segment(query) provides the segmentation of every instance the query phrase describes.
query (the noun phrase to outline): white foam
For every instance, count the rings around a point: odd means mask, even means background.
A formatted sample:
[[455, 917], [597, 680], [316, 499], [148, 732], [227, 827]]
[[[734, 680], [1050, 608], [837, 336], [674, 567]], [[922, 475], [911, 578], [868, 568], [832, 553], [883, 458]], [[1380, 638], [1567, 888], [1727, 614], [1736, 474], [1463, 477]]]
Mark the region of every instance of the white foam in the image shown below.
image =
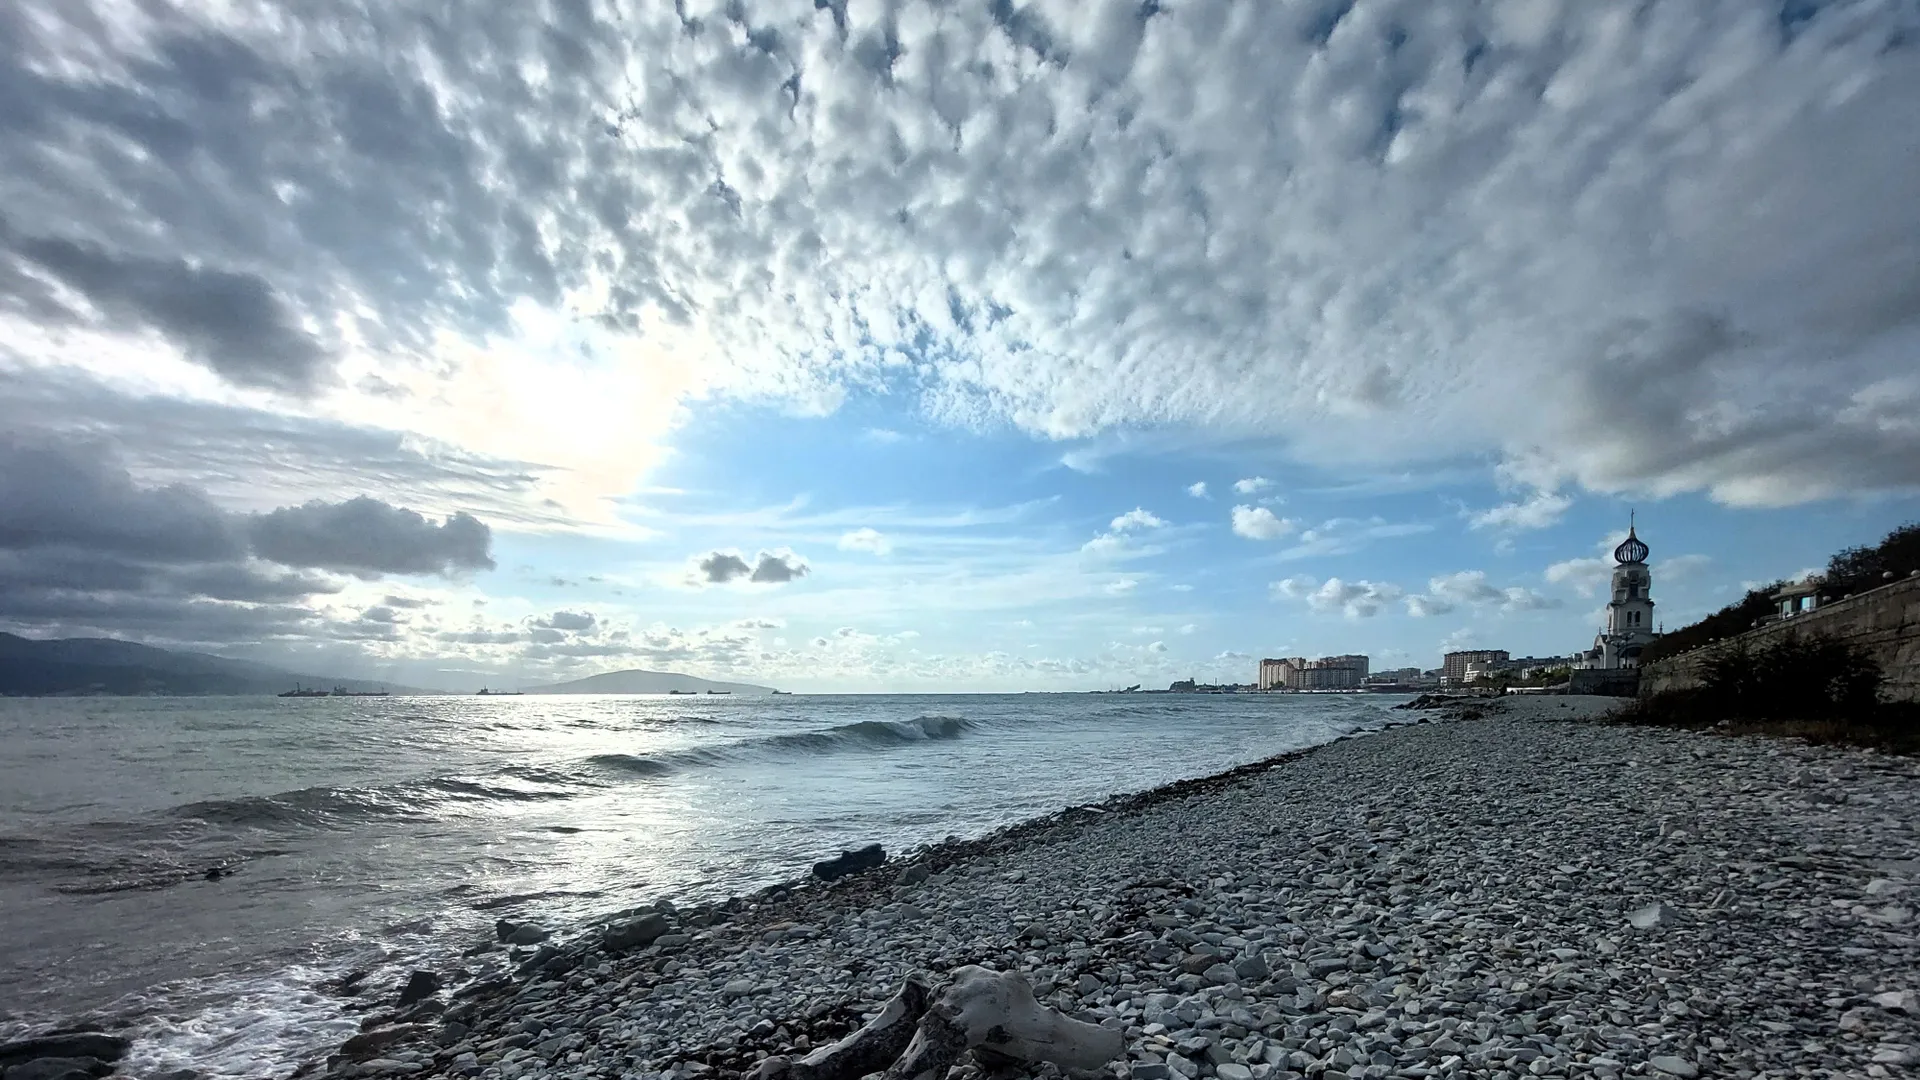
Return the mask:
[[[255, 1078], [265, 1075], [284, 1075], [302, 1061], [330, 1053], [359, 1030], [357, 1021], [341, 1012], [342, 1001], [313, 988], [326, 974], [313, 968], [293, 967], [269, 976], [170, 987], [140, 995], [155, 1014], [141, 1019], [131, 1033], [135, 1041], [123, 1068], [136, 1075], [188, 1067], [209, 1078]], [[183, 1015], [167, 1011], [164, 1002], [148, 995], [165, 993], [166, 997], [196, 998], [196, 1011]]]

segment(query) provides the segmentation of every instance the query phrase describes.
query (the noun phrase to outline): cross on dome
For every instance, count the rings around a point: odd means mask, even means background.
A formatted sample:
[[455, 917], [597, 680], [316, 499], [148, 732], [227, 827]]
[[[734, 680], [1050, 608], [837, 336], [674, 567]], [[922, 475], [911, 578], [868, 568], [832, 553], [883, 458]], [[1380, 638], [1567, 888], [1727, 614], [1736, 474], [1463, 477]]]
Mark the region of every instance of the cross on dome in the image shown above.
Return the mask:
[[1630, 527], [1628, 537], [1614, 549], [1614, 557], [1617, 563], [1625, 565], [1643, 564], [1649, 555], [1649, 548], [1644, 542], [1638, 539], [1635, 530], [1633, 514], [1630, 510]]

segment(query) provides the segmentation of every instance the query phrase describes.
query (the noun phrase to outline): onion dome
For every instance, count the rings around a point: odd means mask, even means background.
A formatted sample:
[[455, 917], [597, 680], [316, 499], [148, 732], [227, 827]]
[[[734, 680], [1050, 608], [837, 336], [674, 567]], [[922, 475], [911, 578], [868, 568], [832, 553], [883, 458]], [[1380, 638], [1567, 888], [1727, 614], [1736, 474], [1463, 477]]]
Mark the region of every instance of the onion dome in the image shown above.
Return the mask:
[[1629, 536], [1614, 549], [1614, 557], [1618, 563], [1625, 565], [1644, 563], [1649, 554], [1649, 548], [1645, 543], [1637, 538], [1634, 529], [1630, 526]]

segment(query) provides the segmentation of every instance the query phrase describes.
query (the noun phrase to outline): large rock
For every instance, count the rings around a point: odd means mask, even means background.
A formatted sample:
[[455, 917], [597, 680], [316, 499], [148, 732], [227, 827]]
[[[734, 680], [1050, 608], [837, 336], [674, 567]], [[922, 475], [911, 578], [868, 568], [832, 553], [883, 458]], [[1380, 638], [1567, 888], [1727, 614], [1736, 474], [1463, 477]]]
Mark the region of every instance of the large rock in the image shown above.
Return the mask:
[[5, 1075], [6, 1080], [89, 1080], [106, 1075], [112, 1071], [112, 1066], [98, 1059], [89, 1057], [44, 1057], [7, 1069]]
[[55, 1058], [83, 1059], [89, 1058], [104, 1062], [114, 1062], [125, 1056], [131, 1044], [128, 1039], [100, 1032], [69, 1032], [53, 1035], [43, 1036], [0, 1045], [0, 1069], [16, 1067], [38, 1059]]
[[428, 1030], [422, 1025], [406, 1025], [393, 1027], [380, 1028], [358, 1034], [347, 1040], [338, 1051], [341, 1056], [357, 1062], [369, 1060], [382, 1056], [385, 1051], [398, 1043], [424, 1034]]
[[532, 923], [514, 923], [508, 920], [497, 920], [495, 925], [496, 935], [500, 942], [510, 945], [521, 946], [537, 945], [551, 938], [551, 932]]
[[602, 945], [610, 951], [623, 951], [646, 947], [668, 932], [672, 925], [664, 914], [650, 913], [627, 921], [610, 924], [603, 932]]
[[417, 970], [411, 973], [399, 996], [398, 1005], [403, 1008], [429, 998], [440, 990], [443, 984], [441, 977], [432, 971]]
[[875, 842], [861, 848], [845, 851], [835, 858], [813, 864], [812, 873], [816, 878], [829, 881], [878, 867], [885, 863], [886, 855], [882, 846]]

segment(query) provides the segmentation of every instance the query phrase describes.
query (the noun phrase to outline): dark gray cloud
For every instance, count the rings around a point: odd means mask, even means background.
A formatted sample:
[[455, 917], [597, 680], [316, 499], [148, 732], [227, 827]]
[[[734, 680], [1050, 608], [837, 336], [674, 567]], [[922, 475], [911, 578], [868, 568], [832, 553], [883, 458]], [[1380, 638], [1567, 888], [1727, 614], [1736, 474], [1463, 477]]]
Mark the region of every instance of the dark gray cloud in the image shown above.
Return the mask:
[[720, 584], [751, 575], [755, 570], [740, 555], [732, 553], [714, 552], [701, 558], [696, 565], [707, 583]]
[[261, 557], [289, 566], [323, 569], [369, 577], [387, 574], [445, 574], [493, 568], [490, 527], [465, 512], [457, 512], [438, 524], [414, 511], [395, 507], [365, 495], [340, 503], [317, 501], [253, 516], [246, 526], [254, 551]]
[[762, 552], [753, 570], [750, 580], [757, 583], [786, 583], [807, 575], [811, 568], [798, 557], [789, 553], [773, 554]]
[[19, 550], [58, 548], [171, 562], [214, 562], [240, 558], [246, 550], [245, 538], [231, 516], [220, 510], [200, 491], [182, 484], [148, 489], [137, 486], [124, 468], [114, 465], [108, 446], [36, 446], [0, 439], [0, 548]]
[[596, 627], [597, 619], [591, 612], [575, 612], [562, 610], [554, 612], [546, 617], [534, 620], [534, 625], [569, 632], [590, 632]]
[[[297, 394], [316, 390], [328, 371], [329, 355], [303, 327], [283, 297], [258, 275], [197, 265], [180, 258], [164, 258], [111, 251], [96, 243], [59, 237], [25, 235], [0, 216], [0, 256], [10, 254], [28, 268], [50, 275], [82, 297], [93, 310], [120, 329], [157, 330], [185, 352], [234, 384]], [[90, 322], [89, 313], [64, 307], [18, 271], [0, 274], [0, 289], [13, 288], [13, 300], [30, 304], [59, 321]]]
[[759, 552], [756, 561], [750, 564], [737, 552], [714, 551], [698, 559], [696, 563], [699, 580], [709, 584], [723, 584], [743, 579], [753, 583], [766, 584], [784, 584], [810, 574], [810, 566], [800, 557], [790, 552]]
[[190, 484], [147, 486], [135, 480], [107, 443], [49, 442], [38, 446], [0, 438], [0, 622], [16, 628], [85, 634], [129, 635], [199, 645], [305, 636], [396, 637], [407, 601], [369, 608], [349, 623], [329, 623], [308, 606], [317, 598], [341, 591], [341, 580], [315, 571], [336, 570], [362, 575], [439, 573], [488, 565], [486, 525], [458, 513], [441, 525], [372, 499], [317, 503], [258, 516], [228, 512]]
[[0, 376], [0, 429], [27, 446], [96, 441], [111, 432], [115, 456], [144, 475], [186, 481], [228, 505], [265, 510], [318, 497], [336, 499], [367, 490], [370, 475], [390, 501], [443, 514], [465, 508], [491, 522], [509, 521], [550, 528], [566, 519], [531, 496], [549, 469], [473, 453], [399, 432], [271, 412], [256, 408], [128, 393], [76, 372], [20, 368]]

